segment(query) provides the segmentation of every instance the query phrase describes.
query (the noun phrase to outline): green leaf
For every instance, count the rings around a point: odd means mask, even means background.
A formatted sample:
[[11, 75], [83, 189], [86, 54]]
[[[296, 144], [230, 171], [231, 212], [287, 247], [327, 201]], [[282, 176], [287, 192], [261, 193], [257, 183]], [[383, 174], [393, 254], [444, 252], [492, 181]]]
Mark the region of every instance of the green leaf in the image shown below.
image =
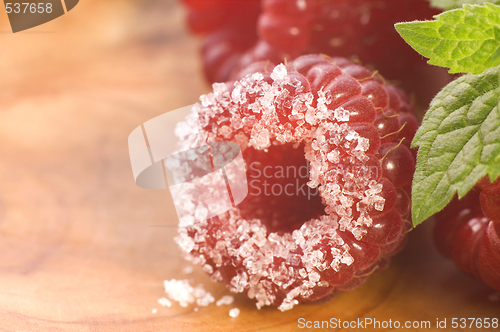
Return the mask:
[[428, 64], [450, 68], [450, 73], [468, 73], [479, 74], [487, 68], [496, 66], [500, 64], [500, 6], [488, 3], [482, 5], [466, 5], [462, 8], [447, 11], [435, 16], [435, 21], [417, 21], [395, 24], [396, 29], [406, 42], [422, 55], [429, 58]]
[[464, 4], [482, 4], [486, 2], [497, 4], [500, 3], [500, 0], [446, 0], [429, 0], [431, 4], [432, 7], [438, 8], [443, 10], [447, 10], [460, 7]]
[[500, 112], [499, 107], [500, 89], [499, 85], [500, 67], [487, 69], [484, 73], [478, 75], [468, 74], [460, 77], [443, 88], [432, 101], [420, 127], [417, 132], [412, 143], [412, 147], [419, 147], [416, 169], [412, 186], [412, 218], [415, 226], [427, 218], [444, 208], [457, 191], [459, 198], [464, 196], [475, 184], [479, 179], [488, 174], [492, 182], [500, 175]]

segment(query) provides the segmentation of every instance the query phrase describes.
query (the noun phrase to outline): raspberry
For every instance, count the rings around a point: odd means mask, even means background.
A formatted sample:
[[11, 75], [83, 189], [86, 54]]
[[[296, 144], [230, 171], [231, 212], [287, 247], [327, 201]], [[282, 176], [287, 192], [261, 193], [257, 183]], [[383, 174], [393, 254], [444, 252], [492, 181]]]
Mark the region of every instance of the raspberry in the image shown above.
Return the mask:
[[[393, 141], [380, 146], [381, 132], [375, 124], [377, 118], [391, 109], [397, 117], [401, 109], [407, 118], [411, 118], [410, 108], [402, 91], [383, 82], [362, 67], [342, 58], [329, 59], [319, 55], [306, 55], [265, 71], [249, 74], [234, 82], [213, 84], [214, 92], [201, 97], [201, 104], [196, 104], [190, 117], [176, 131], [184, 151], [211, 142], [233, 142], [240, 146], [246, 166], [249, 194], [237, 207], [207, 220], [181, 216], [177, 242], [189, 259], [202, 265], [213, 281], [224, 282], [232, 292], [246, 292], [259, 308], [265, 305], [277, 305], [280, 310], [288, 310], [300, 302], [312, 301], [329, 296], [335, 291], [352, 289], [363, 283], [371, 272], [387, 265], [388, 259], [401, 248], [406, 238], [403, 218], [408, 215], [409, 195], [406, 175], [403, 180], [397, 179], [399, 166], [411, 177], [413, 170], [402, 163], [414, 164], [413, 155], [402, 142], [400, 127]], [[184, 203], [197, 211], [207, 210], [195, 197], [206, 194], [191, 188], [180, 194]], [[192, 130], [198, 120], [202, 132]], [[219, 204], [214, 197], [210, 205]]]
[[418, 54], [411, 49], [396, 32], [393, 25], [399, 22], [426, 19], [440, 12], [429, 7], [428, 1], [414, 0], [336, 0], [326, 2], [320, 9], [315, 22], [315, 28], [311, 38], [311, 51], [319, 51], [326, 54], [334, 54], [338, 56], [349, 56], [356, 55], [363, 63], [372, 66], [391, 79], [401, 79], [405, 78], [416, 69], [415, 65], [424, 63]]
[[370, 68], [376, 68], [387, 78], [400, 81], [407, 90], [416, 92], [424, 108], [441, 86], [447, 83], [448, 77], [444, 70], [429, 67], [421, 57], [399, 36], [393, 26], [397, 22], [428, 19], [440, 12], [431, 8], [426, 0], [284, 0], [264, 0], [258, 1], [214, 0], [202, 5], [203, 1], [183, 0], [188, 6], [188, 24], [193, 32], [205, 36], [202, 49], [202, 57], [206, 76], [209, 82], [215, 82], [231, 80], [236, 78], [235, 74], [252, 63], [260, 61], [278, 63], [295, 58], [301, 54], [320, 53], [332, 56], [354, 57]]
[[258, 41], [257, 32], [255, 27], [260, 13], [260, 0], [247, 0], [243, 1], [227, 0], [182, 0], [188, 9], [187, 24], [192, 33], [203, 35], [202, 55], [204, 66], [204, 70], [208, 81], [213, 82], [226, 81], [234, 67], [236, 67], [243, 53], [253, 46]]
[[500, 208], [500, 188], [498, 179], [492, 185], [486, 177], [479, 181], [475, 188], [460, 200], [455, 199], [436, 216], [438, 222], [435, 229], [435, 241], [439, 250], [448, 258], [452, 258], [460, 269], [474, 276], [496, 290], [500, 290]]

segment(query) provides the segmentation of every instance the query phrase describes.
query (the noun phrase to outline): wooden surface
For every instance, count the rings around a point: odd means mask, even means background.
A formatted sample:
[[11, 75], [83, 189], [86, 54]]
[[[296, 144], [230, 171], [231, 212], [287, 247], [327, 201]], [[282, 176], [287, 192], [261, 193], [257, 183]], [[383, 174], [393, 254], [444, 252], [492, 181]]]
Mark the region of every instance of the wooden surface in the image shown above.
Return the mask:
[[[229, 293], [222, 284], [212, 284], [198, 266], [192, 274], [183, 274], [182, 269], [190, 264], [182, 260], [174, 242], [176, 217], [168, 191], [141, 189], [134, 184], [128, 156], [127, 137], [134, 128], [157, 115], [195, 102], [208, 88], [203, 82], [197, 55], [197, 42], [184, 31], [182, 9], [173, 1], [108, 1], [86, 0], [65, 16], [42, 26], [15, 35], [10, 32], [5, 12], [0, 13], [0, 284], [0, 332], [65, 331], [298, 331], [298, 319], [315, 320], [372, 318], [379, 320], [430, 320], [434, 331], [436, 319], [471, 317], [500, 317], [500, 301], [493, 301], [494, 292], [457, 271], [454, 266], [436, 253], [429, 239], [430, 228], [425, 226], [413, 231], [407, 248], [398, 255], [389, 269], [372, 276], [367, 283], [355, 291], [341, 294], [329, 302], [299, 306], [283, 314], [275, 308], [256, 309], [252, 302], [239, 294], [233, 306], [186, 308], [174, 304], [171, 308], [162, 307], [155, 301], [164, 295], [162, 281], [166, 279], [192, 279], [195, 286], [200, 281], [216, 298]], [[229, 318], [228, 312], [234, 306], [242, 310], [238, 318]]]

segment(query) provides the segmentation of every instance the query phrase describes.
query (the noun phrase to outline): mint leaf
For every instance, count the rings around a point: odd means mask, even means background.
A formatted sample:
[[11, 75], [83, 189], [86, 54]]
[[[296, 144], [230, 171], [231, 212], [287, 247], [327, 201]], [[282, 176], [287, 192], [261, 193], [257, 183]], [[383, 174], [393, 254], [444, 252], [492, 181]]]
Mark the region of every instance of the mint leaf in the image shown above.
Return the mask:
[[499, 2], [500, 4], [500, 0], [447, 0], [429, 0], [431, 4], [431, 7], [439, 8], [440, 9], [447, 10], [460, 7], [464, 4], [482, 4], [486, 2], [498, 4]]
[[482, 72], [487, 68], [496, 66], [500, 64], [500, 6], [488, 3], [482, 5], [466, 5], [462, 8], [448, 11], [435, 16], [435, 21], [416, 21], [396, 24], [395, 26], [400, 35], [418, 52], [429, 59], [428, 63], [434, 65], [450, 68], [450, 73], [456, 73], [460, 72], [478, 74]]
[[412, 212], [413, 222], [415, 226], [446, 206], [457, 191], [460, 198], [464, 196], [475, 184], [480, 179], [488, 173], [492, 182], [500, 175], [500, 117], [499, 102], [500, 92], [499, 83], [500, 67], [487, 69], [484, 73], [478, 75], [468, 74], [461, 77], [452, 82], [442, 89], [432, 101], [420, 127], [417, 132], [412, 143], [412, 147], [419, 146], [416, 169], [412, 187]]

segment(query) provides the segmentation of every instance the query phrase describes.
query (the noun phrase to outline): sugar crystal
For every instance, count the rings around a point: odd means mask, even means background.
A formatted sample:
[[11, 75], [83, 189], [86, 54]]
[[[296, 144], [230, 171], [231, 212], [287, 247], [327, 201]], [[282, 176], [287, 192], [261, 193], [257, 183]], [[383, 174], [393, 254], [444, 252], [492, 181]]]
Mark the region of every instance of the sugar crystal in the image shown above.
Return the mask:
[[334, 110], [334, 117], [337, 121], [341, 122], [345, 122], [349, 121], [349, 111], [341, 107], [340, 107]]
[[270, 76], [275, 81], [281, 81], [286, 79], [284, 78], [288, 78], [287, 75], [287, 71], [286, 67], [282, 64], [280, 64], [273, 69], [273, 71]]
[[167, 298], [163, 297], [157, 300], [157, 301], [161, 306], [166, 307], [164, 306], [171, 307], [172, 304]]
[[220, 299], [216, 302], [217, 307], [218, 306], [225, 305], [231, 305], [234, 301], [234, 297], [230, 295], [225, 295]]
[[[181, 307], [186, 307], [196, 301], [198, 305], [205, 306], [215, 301], [212, 295], [204, 289], [202, 285], [199, 285], [195, 288], [192, 287], [187, 279], [181, 280], [172, 279], [170, 280], [165, 280], [164, 283], [165, 291], [168, 297], [172, 300], [178, 302]], [[171, 307], [171, 303], [168, 299], [164, 298], [160, 298], [158, 301], [159, 305]]]
[[229, 315], [230, 317], [235, 318], [240, 314], [240, 309], [236, 308], [232, 308], [231, 310], [230, 308]]
[[187, 266], [185, 267], [184, 267], [182, 271], [184, 275], [185, 274], [191, 274], [193, 271], [193, 267], [191, 266]]

